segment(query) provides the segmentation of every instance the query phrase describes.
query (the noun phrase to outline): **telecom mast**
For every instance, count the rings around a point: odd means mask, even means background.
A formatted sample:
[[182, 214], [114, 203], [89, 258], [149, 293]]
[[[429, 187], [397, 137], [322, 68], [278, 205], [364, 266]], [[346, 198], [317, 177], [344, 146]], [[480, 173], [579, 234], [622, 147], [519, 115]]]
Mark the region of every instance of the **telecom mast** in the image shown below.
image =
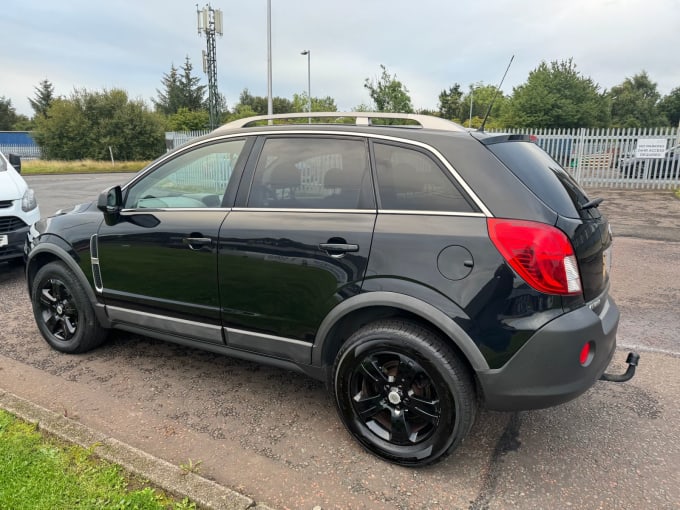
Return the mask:
[[210, 129], [215, 129], [219, 123], [219, 96], [217, 82], [216, 59], [216, 46], [215, 35], [223, 36], [223, 16], [221, 10], [213, 9], [209, 3], [202, 10], [198, 10], [198, 4], [196, 4], [197, 8], [198, 35], [205, 34], [207, 43], [207, 51], [203, 50], [202, 54], [203, 58], [203, 70], [208, 76], [208, 91], [209, 115]]

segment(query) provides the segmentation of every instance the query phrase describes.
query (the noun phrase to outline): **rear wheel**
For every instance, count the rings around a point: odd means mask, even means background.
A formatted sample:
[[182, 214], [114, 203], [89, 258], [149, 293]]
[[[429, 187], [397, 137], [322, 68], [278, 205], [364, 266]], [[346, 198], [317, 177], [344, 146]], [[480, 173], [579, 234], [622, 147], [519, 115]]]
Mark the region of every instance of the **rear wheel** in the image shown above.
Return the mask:
[[440, 337], [415, 324], [399, 321], [382, 321], [364, 327], [351, 336], [338, 353], [334, 367], [333, 387], [339, 415], [351, 434], [370, 452], [394, 463], [412, 466], [426, 465], [438, 461], [456, 448], [468, 433], [474, 421], [477, 406], [471, 376], [466, 366]]
[[40, 269], [34, 278], [31, 293], [31, 297], [34, 316], [39, 329], [44, 338], [54, 349], [68, 353], [79, 353], [88, 351], [98, 346], [106, 339], [107, 331], [97, 321], [93, 307], [84, 289], [73, 273], [62, 262], [51, 262]]

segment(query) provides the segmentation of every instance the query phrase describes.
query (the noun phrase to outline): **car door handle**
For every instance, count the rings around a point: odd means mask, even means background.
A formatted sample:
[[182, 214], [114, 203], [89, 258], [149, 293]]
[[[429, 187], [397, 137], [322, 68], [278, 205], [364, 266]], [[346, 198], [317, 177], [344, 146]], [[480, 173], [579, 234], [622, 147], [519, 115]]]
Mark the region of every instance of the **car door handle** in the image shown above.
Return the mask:
[[343, 257], [346, 253], [351, 252], [355, 252], [359, 251], [359, 245], [354, 244], [338, 243], [322, 243], [318, 245], [320, 249], [330, 254], [334, 258], [339, 258]]
[[190, 249], [195, 250], [199, 249], [203, 246], [209, 245], [213, 242], [211, 238], [201, 237], [188, 237], [182, 239], [183, 244], [187, 245]]

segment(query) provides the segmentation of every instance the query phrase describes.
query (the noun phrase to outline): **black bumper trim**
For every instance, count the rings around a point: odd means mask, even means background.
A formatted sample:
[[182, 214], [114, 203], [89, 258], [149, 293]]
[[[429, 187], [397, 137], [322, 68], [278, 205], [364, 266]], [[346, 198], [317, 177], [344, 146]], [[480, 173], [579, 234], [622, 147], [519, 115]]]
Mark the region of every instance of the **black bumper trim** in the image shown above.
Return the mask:
[[[616, 334], [619, 318], [619, 311], [612, 299], [608, 297], [600, 316], [586, 306], [560, 316], [535, 333], [529, 341], [501, 369], [477, 372], [486, 407], [493, 410], [520, 410], [545, 408], [572, 400], [592, 387], [605, 371], [613, 356], [616, 348]], [[579, 360], [581, 350], [586, 342], [592, 342], [594, 354], [587, 364], [582, 365]]]

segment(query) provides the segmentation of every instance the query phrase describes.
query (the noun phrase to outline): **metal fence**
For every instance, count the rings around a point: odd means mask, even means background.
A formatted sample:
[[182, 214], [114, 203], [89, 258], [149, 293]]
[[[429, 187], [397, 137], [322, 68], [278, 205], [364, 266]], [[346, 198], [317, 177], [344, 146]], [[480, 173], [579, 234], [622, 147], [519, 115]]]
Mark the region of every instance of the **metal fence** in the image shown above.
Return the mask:
[[[680, 187], [680, 128], [625, 128], [595, 129], [577, 128], [575, 129], [514, 129], [498, 130], [497, 132], [534, 135], [537, 144], [547, 152], [577, 180], [584, 187], [667, 189]], [[661, 157], [653, 158], [636, 157], [639, 141], [652, 139], [665, 144], [665, 151]], [[166, 133], [166, 144], [169, 150], [209, 132], [210, 131], [172, 132]]]
[[0, 145], [0, 152], [6, 155], [11, 153], [19, 155], [23, 159], [41, 159], [41, 151], [39, 146], [35, 145], [6, 145], [2, 144], [4, 145]]

